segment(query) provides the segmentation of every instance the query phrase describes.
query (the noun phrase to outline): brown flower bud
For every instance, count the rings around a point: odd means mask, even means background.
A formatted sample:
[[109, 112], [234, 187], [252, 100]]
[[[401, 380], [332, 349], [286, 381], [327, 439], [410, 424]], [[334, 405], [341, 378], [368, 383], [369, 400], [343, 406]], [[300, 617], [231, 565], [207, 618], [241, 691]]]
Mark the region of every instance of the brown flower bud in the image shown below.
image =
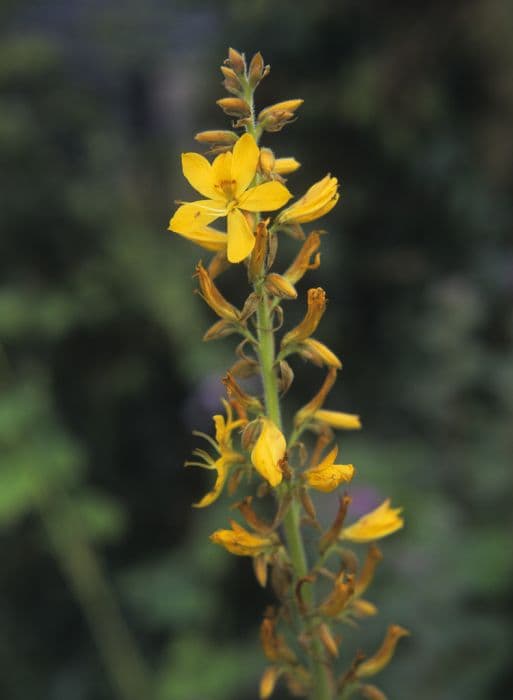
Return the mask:
[[264, 409], [259, 399], [250, 395], [242, 389], [231, 374], [228, 371], [222, 381], [226, 388], [229, 398], [233, 399], [247, 410], [260, 412]]
[[246, 425], [242, 433], [241, 438], [241, 443], [244, 450], [250, 451], [254, 445], [260, 434], [261, 428], [261, 422], [258, 420], [253, 420]]
[[245, 118], [250, 116], [251, 112], [249, 105], [246, 101], [235, 97], [230, 97], [226, 98], [222, 98], [216, 101], [216, 102], [227, 115], [239, 118]]
[[232, 69], [225, 66], [221, 66], [221, 71], [224, 77], [223, 85], [227, 91], [233, 94], [238, 95], [243, 91], [243, 87], [239, 78], [236, 73]]
[[386, 696], [380, 689], [373, 685], [364, 684], [360, 686], [359, 691], [361, 696], [367, 700], [387, 700]]
[[367, 659], [356, 668], [356, 678], [365, 678], [374, 675], [383, 669], [390, 661], [394, 653], [397, 643], [401, 637], [409, 636], [409, 631], [398, 625], [389, 625], [384, 641], [378, 651], [371, 657]]
[[259, 165], [260, 171], [266, 176], [270, 178], [272, 173], [274, 169], [275, 162], [275, 158], [274, 154], [271, 149], [267, 148], [261, 148], [260, 150]]
[[306, 338], [303, 342], [298, 350], [299, 354], [306, 359], [309, 360], [318, 366], [322, 366], [324, 365], [338, 369], [342, 369], [342, 364], [338, 357], [325, 345], [316, 339], [310, 338]]
[[279, 364], [280, 377], [279, 382], [279, 391], [282, 396], [288, 391], [294, 379], [294, 373], [291, 367], [286, 361], [282, 360]]
[[339, 654], [338, 650], [338, 646], [336, 642], [331, 633], [330, 629], [326, 623], [322, 623], [319, 628], [319, 636], [326, 650], [332, 657], [336, 658]]
[[284, 277], [276, 273], [269, 273], [266, 278], [265, 283], [265, 288], [269, 293], [282, 299], [297, 299], [297, 292], [293, 285]]
[[357, 595], [361, 595], [369, 586], [373, 578], [377, 564], [382, 560], [383, 556], [377, 545], [373, 543], [368, 547], [367, 556], [356, 582], [355, 591]]
[[289, 119], [294, 116], [295, 111], [303, 104], [304, 100], [302, 99], [291, 99], [270, 105], [262, 110], [261, 111], [258, 116], [258, 122], [263, 123], [270, 119], [268, 118], [276, 119], [280, 119], [282, 115], [289, 115]]

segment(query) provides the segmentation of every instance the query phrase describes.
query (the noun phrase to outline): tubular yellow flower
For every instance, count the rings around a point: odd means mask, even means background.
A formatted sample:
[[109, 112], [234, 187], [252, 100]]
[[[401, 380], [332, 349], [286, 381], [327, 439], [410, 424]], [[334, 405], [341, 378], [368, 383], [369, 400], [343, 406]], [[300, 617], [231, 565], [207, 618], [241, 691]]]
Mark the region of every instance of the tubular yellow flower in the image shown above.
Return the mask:
[[289, 207], [279, 214], [276, 221], [281, 224], [292, 223], [300, 224], [309, 222], [319, 218], [326, 214], [335, 206], [339, 198], [338, 189], [338, 180], [328, 174], [322, 179], [309, 188], [305, 195], [295, 202]]
[[283, 474], [280, 463], [285, 457], [286, 447], [286, 442], [285, 437], [270, 418], [261, 417], [262, 429], [260, 435], [255, 444], [251, 453], [251, 460], [253, 465], [263, 478], [267, 480], [272, 487], [275, 487], [281, 483]]
[[356, 669], [355, 674], [357, 678], [364, 678], [375, 675], [383, 669], [390, 661], [394, 653], [397, 643], [401, 637], [409, 636], [409, 631], [398, 625], [390, 625], [385, 638], [379, 650], [371, 657], [359, 665]]
[[357, 414], [351, 414], [335, 411], [321, 409], [314, 412], [313, 418], [317, 421], [328, 425], [333, 428], [347, 430], [362, 429], [360, 418]]
[[401, 516], [402, 508], [390, 508], [390, 499], [386, 499], [380, 506], [358, 520], [352, 525], [342, 530], [340, 537], [354, 542], [361, 543], [368, 542], [385, 537], [402, 528], [404, 524], [404, 520]]
[[246, 530], [235, 521], [231, 520], [230, 523], [233, 530], [216, 530], [210, 537], [211, 541], [222, 546], [231, 553], [240, 556], [249, 556], [254, 557], [268, 550], [274, 546], [274, 541], [270, 538], [256, 535]]
[[301, 342], [314, 333], [325, 311], [326, 305], [326, 294], [322, 288], [312, 288], [308, 290], [307, 301], [307, 311], [302, 321], [294, 328], [285, 335], [282, 340], [282, 348], [291, 343]]
[[332, 492], [342, 483], [350, 481], [353, 477], [354, 473], [354, 469], [353, 465], [339, 465], [335, 464], [338, 451], [338, 447], [336, 445], [330, 452], [319, 464], [314, 467], [307, 469], [304, 473], [307, 483], [313, 488], [319, 491], [327, 493]]
[[233, 264], [245, 259], [254, 247], [255, 238], [251, 227], [243, 212], [272, 211], [282, 207], [292, 196], [285, 186], [278, 182], [273, 181], [251, 187], [257, 168], [260, 152], [253, 136], [247, 133], [240, 137], [233, 147], [233, 152], [220, 153], [211, 164], [205, 157], [196, 153], [186, 153], [182, 155], [182, 166], [184, 175], [191, 185], [208, 199], [182, 204], [175, 213], [170, 222], [168, 229], [185, 236], [203, 229], [219, 217], [227, 216], [227, 258]]

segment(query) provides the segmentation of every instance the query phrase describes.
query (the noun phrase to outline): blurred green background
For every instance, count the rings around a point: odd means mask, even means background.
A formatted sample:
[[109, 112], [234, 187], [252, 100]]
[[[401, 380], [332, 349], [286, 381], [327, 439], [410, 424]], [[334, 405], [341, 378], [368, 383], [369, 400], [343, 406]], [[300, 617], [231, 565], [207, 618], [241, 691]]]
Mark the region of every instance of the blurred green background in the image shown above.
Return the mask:
[[[302, 287], [323, 284], [331, 302], [318, 335], [341, 355], [346, 367], [328, 406], [363, 414], [365, 431], [343, 438], [343, 454], [359, 468], [352, 490], [355, 515], [389, 495], [406, 509], [407, 528], [384, 544], [385, 559], [370, 595], [382, 614], [365, 625], [361, 642], [374, 649], [390, 621], [413, 630], [378, 682], [394, 700], [508, 700], [513, 696], [512, 647], [513, 327], [513, 6], [505, 0], [467, 0], [426, 3], [318, 0], [314, 2], [126, 0], [4, 0], [1, 7], [0, 90], [0, 267], [0, 698], [17, 700], [254, 700], [263, 663], [256, 630], [270, 595], [255, 584], [249, 561], [231, 557], [208, 542], [208, 533], [226, 523], [226, 500], [205, 511], [190, 508], [209, 486], [209, 474], [181, 468], [193, 445], [192, 428], [209, 430], [234, 343], [200, 344], [202, 334], [214, 318], [193, 293], [193, 264], [203, 252], [165, 231], [176, 198], [191, 198], [179, 167], [179, 153], [196, 149], [192, 136], [197, 130], [228, 127], [214, 100], [223, 96], [218, 69], [230, 44], [249, 54], [260, 49], [273, 70], [258, 92], [260, 106], [294, 96], [306, 98], [298, 122], [264, 140], [279, 156], [295, 155], [304, 167], [288, 181], [296, 195], [330, 170], [342, 181], [341, 203], [324, 223], [323, 266], [305, 279]], [[302, 369], [289, 400], [289, 411], [309, 396], [322, 375]], [[226, 294], [237, 293], [242, 271], [234, 269], [221, 279]]]

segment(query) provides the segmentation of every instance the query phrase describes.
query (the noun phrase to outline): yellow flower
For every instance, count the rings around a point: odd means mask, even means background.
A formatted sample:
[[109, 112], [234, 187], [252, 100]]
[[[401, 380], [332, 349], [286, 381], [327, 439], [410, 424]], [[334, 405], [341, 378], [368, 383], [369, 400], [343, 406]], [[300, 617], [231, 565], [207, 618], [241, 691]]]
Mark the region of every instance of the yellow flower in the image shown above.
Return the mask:
[[405, 629], [398, 625], [389, 625], [386, 636], [379, 650], [371, 657], [357, 666], [355, 674], [357, 678], [363, 678], [375, 675], [385, 667], [390, 661], [394, 653], [397, 643], [400, 638], [411, 634]]
[[169, 229], [184, 236], [198, 239], [198, 232], [205, 232], [206, 227], [220, 217], [227, 216], [227, 256], [229, 261], [233, 263], [239, 262], [246, 258], [254, 247], [255, 239], [252, 229], [243, 212], [273, 211], [280, 208], [290, 199], [291, 195], [287, 188], [279, 182], [270, 182], [250, 187], [256, 173], [260, 152], [254, 138], [249, 134], [243, 134], [235, 144], [232, 152], [222, 153], [216, 157], [212, 164], [202, 155], [195, 153], [183, 153], [182, 158], [182, 167], [184, 175], [191, 185], [208, 199], [182, 204], [175, 213], [170, 222]]
[[321, 409], [314, 412], [313, 418], [317, 421], [324, 423], [334, 428], [348, 430], [361, 429], [361, 423], [360, 418], [358, 415], [328, 410]]
[[338, 448], [336, 445], [325, 458], [316, 466], [309, 469], [304, 472], [305, 477], [309, 486], [321, 492], [328, 493], [336, 489], [341, 483], [350, 481], [354, 474], [354, 469], [353, 465], [338, 465], [334, 463], [338, 452]]
[[275, 487], [281, 483], [283, 474], [280, 463], [285, 457], [286, 447], [286, 442], [285, 438], [273, 421], [267, 418], [261, 418], [262, 428], [260, 435], [256, 441], [251, 454], [251, 460], [253, 465], [263, 478], [267, 480], [271, 486]]
[[228, 402], [223, 401], [226, 412], [226, 419], [220, 414], [214, 415], [215, 433], [215, 439], [201, 433], [196, 433], [206, 439], [215, 448], [219, 455], [218, 460], [213, 460], [209, 453], [196, 449], [193, 453], [201, 458], [203, 462], [190, 461], [186, 462], [186, 466], [196, 466], [217, 471], [217, 477], [213, 487], [194, 507], [201, 508], [208, 506], [218, 498], [226, 482], [231, 467], [235, 464], [244, 462], [244, 457], [232, 449], [231, 433], [246, 422], [242, 419], [234, 420], [231, 406]]
[[233, 530], [216, 530], [210, 537], [211, 541], [224, 547], [231, 553], [240, 556], [256, 556], [274, 546], [274, 542], [272, 539], [253, 534], [246, 530], [236, 522], [231, 520], [230, 523]]
[[341, 534], [341, 538], [350, 540], [354, 542], [361, 543], [372, 541], [386, 536], [402, 528], [404, 524], [404, 520], [401, 516], [402, 508], [390, 508], [390, 499], [387, 499], [377, 508], [359, 519], [352, 525], [342, 530]]
[[301, 224], [312, 221], [321, 217], [330, 211], [336, 204], [339, 198], [338, 189], [338, 180], [328, 174], [322, 179], [309, 188], [305, 195], [295, 202], [281, 213], [277, 218], [277, 222], [282, 224], [291, 223]]

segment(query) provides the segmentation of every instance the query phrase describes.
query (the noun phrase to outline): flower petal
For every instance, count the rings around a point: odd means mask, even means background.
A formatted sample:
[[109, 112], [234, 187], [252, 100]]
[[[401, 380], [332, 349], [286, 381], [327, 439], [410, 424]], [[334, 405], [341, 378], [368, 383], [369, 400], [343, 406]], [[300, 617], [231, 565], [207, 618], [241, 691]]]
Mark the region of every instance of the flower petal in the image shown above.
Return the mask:
[[235, 182], [235, 196], [237, 197], [248, 188], [255, 175], [260, 153], [259, 149], [252, 135], [246, 133], [238, 139], [233, 149], [231, 169], [231, 177]]
[[206, 226], [219, 217], [225, 215], [226, 211], [222, 203], [211, 200], [198, 200], [200, 201], [184, 204], [178, 208], [169, 223], [169, 229], [177, 233], [183, 234], [198, 230]]
[[240, 262], [246, 258], [251, 252], [255, 244], [255, 237], [245, 217], [241, 211], [237, 209], [233, 209], [227, 216], [227, 230], [228, 238], [227, 257], [229, 262], [234, 263]]
[[180, 235], [207, 250], [214, 251], [218, 251], [225, 250], [227, 245], [227, 235], [207, 226], [207, 227], [190, 232], [176, 232]]
[[198, 502], [192, 505], [197, 508], [201, 508], [206, 507], [215, 501], [221, 493], [228, 475], [228, 468], [221, 458], [216, 464], [217, 476], [213, 489], [209, 492]]
[[207, 198], [218, 199], [218, 193], [214, 186], [214, 175], [212, 167], [207, 159], [198, 153], [191, 152], [182, 154], [182, 169], [185, 177], [194, 189]]
[[263, 211], [273, 211], [283, 206], [292, 196], [288, 189], [283, 185], [276, 181], [261, 184], [249, 189], [239, 198], [239, 204], [242, 209], [254, 212]]
[[231, 150], [220, 154], [215, 158], [212, 164], [212, 169], [214, 182], [217, 192], [217, 198], [226, 198], [225, 190], [223, 189], [223, 185], [230, 182], [232, 177], [231, 171], [232, 167], [232, 155]]

